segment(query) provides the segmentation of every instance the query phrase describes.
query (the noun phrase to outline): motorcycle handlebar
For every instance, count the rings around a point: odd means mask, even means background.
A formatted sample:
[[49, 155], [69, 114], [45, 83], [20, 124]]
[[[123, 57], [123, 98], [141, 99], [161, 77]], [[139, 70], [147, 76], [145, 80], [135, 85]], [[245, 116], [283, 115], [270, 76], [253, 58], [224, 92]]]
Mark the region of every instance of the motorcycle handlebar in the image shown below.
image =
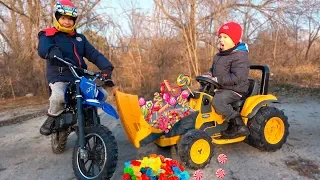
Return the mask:
[[55, 58], [60, 61], [66, 64], [70, 69], [73, 75], [79, 79], [80, 79], [80, 77], [76, 71], [74, 70], [78, 70], [85, 74], [90, 75], [88, 76], [92, 76], [101, 80], [102, 81], [107, 82], [111, 82], [113, 83], [112, 79], [108, 78], [107, 78], [100, 72], [93, 72], [86, 69], [81, 68], [76, 66], [61, 58], [55, 55], [54, 54], [54, 58]]

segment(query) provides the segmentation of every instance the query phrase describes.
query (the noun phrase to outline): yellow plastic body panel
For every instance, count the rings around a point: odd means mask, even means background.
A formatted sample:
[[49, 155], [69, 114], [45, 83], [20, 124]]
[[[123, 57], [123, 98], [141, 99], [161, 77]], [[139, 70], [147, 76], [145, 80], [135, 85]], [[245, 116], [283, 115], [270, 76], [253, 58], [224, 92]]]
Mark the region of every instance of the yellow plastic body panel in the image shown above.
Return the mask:
[[[267, 101], [273, 101], [278, 99], [273, 95], [269, 94], [267, 95], [256, 95], [248, 97], [245, 102], [242, 109], [241, 114], [242, 117], [247, 117], [253, 110], [257, 105], [265, 101], [266, 103], [263, 105], [267, 104]], [[247, 124], [248, 118], [244, 118], [245, 122], [245, 124]]]
[[228, 144], [233, 143], [240, 142], [244, 140], [245, 140], [245, 138], [247, 137], [244, 136], [240, 137], [232, 139], [214, 139], [216, 138], [212, 137], [212, 143], [221, 145], [224, 144]]
[[[222, 124], [224, 120], [221, 115], [217, 114], [212, 105], [211, 104], [212, 100], [212, 96], [202, 92], [198, 92], [200, 93], [200, 97], [196, 99], [192, 98], [190, 100], [190, 107], [195, 110], [200, 112], [196, 120], [196, 123], [195, 128], [198, 129], [202, 126], [202, 124], [206, 123], [207, 122], [211, 122], [215, 121], [219, 124]], [[204, 95], [206, 95], [210, 97], [210, 101], [211, 111], [210, 113], [202, 113], [201, 108], [202, 104], [202, 100]]]
[[154, 128], [146, 122], [140, 110], [140, 107], [138, 101], [138, 96], [136, 95], [127, 94], [119, 91], [115, 91], [115, 96], [117, 108], [121, 122], [127, 137], [132, 144], [137, 148], [140, 148], [140, 141], [142, 140], [152, 133], [162, 133], [162, 131]]
[[156, 143], [156, 144], [162, 147], [172, 146], [177, 144], [181, 137], [182, 136], [176, 136], [168, 138], [164, 137], [166, 136], [162, 136], [154, 142]]

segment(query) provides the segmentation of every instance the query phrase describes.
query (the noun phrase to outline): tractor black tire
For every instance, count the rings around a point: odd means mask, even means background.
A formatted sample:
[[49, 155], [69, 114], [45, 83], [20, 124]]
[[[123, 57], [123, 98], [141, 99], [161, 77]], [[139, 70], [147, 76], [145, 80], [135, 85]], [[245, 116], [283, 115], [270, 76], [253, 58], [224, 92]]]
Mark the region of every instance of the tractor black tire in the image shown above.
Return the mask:
[[[102, 154], [96, 155], [98, 154], [91, 153], [95, 160], [96, 157], [101, 157], [100, 155], [103, 155], [101, 160], [106, 161], [102, 163], [99, 160], [98, 162], [91, 160], [91, 163], [95, 165], [99, 163], [103, 165], [101, 169], [98, 168], [99, 171], [97, 175], [92, 175], [84, 168], [86, 168], [82, 161], [85, 160], [80, 159], [78, 141], [79, 143], [79, 139], [77, 139], [74, 149], [72, 158], [73, 166], [74, 173], [77, 179], [83, 180], [87, 179], [98, 180], [103, 179], [107, 180], [111, 179], [115, 171], [117, 166], [118, 156], [118, 148], [116, 140], [114, 136], [110, 130], [104, 126], [101, 125], [97, 126], [91, 126], [85, 128], [85, 143], [86, 145], [91, 142], [88, 142], [89, 138], [95, 136], [101, 141], [102, 148], [99, 147], [99, 149], [103, 149], [106, 151]], [[97, 140], [94, 140], [95, 146], [88, 146], [92, 149], [91, 152], [97, 152], [98, 146], [95, 150]], [[86, 148], [89, 153], [88, 147]], [[89, 157], [88, 159], [87, 161], [89, 161]], [[90, 164], [89, 169], [90, 169]]]
[[53, 133], [51, 135], [51, 143], [52, 151], [56, 154], [60, 154], [64, 152], [66, 146], [67, 140], [69, 133], [66, 131], [61, 131]]
[[[186, 166], [187, 167], [195, 170], [204, 168], [207, 164], [209, 164], [214, 154], [214, 147], [212, 143], [212, 138], [205, 132], [201, 130], [192, 130], [183, 135], [178, 144], [178, 154], [180, 157], [181, 162], [183, 162]], [[208, 154], [208, 157], [204, 157], [203, 162], [200, 163], [200, 164], [193, 161], [191, 156], [191, 149], [194, 144], [194, 143], [199, 140], [203, 140], [208, 143], [207, 146], [210, 149], [203, 149], [203, 145], [198, 151], [199, 152], [204, 152]]]
[[[250, 134], [247, 139], [246, 142], [252, 146], [264, 151], [268, 151], [272, 152], [277, 150], [281, 148], [286, 142], [289, 134], [289, 127], [288, 118], [289, 117], [285, 116], [284, 112], [274, 107], [265, 106], [267, 107], [262, 107], [253, 118], [249, 119], [248, 123], [248, 127], [250, 131]], [[281, 119], [282, 123], [281, 124], [285, 127], [282, 127], [284, 131], [282, 136], [281, 139], [279, 138], [278, 142], [274, 143], [269, 143], [266, 137], [265, 136], [265, 131], [266, 125], [271, 118], [276, 118], [277, 120]]]

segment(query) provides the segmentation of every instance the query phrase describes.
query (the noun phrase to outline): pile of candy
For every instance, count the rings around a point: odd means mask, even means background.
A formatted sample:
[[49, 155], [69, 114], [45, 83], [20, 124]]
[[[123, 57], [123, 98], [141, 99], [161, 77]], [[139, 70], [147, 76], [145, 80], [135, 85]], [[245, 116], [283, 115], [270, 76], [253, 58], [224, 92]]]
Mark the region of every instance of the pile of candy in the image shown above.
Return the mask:
[[[175, 123], [185, 116], [189, 115], [193, 110], [189, 105], [187, 99], [189, 95], [189, 91], [191, 92], [188, 86], [190, 85], [191, 80], [189, 76], [185, 74], [180, 74], [177, 79], [177, 86], [171, 86], [168, 80], [164, 80], [162, 84], [161, 82], [160, 92], [154, 93], [154, 99], [146, 101], [143, 97], [139, 98], [139, 104], [143, 115], [147, 122], [157, 129], [160, 129], [168, 133], [171, 129]], [[188, 90], [185, 89], [188, 88]]]
[[124, 174], [122, 179], [125, 180], [186, 180], [190, 178], [189, 174], [181, 164], [177, 161], [173, 160], [169, 158], [166, 158], [160, 155], [153, 154], [149, 156], [151, 157], [145, 157], [141, 160], [135, 160], [128, 162], [125, 163]]
[[183, 117], [189, 115], [191, 111], [192, 110], [188, 109], [185, 110], [181, 108], [182, 109], [175, 109], [166, 111], [160, 116], [156, 119], [151, 122], [150, 122], [153, 127], [159, 129], [163, 130], [166, 134], [167, 133], [172, 129], [173, 125], [177, 122]]

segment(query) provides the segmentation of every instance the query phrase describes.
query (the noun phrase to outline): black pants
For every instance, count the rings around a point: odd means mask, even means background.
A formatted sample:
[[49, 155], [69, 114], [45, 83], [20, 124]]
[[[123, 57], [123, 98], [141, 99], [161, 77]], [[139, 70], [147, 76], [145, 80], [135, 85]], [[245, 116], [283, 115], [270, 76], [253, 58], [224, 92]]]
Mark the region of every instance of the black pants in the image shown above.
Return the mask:
[[240, 97], [238, 94], [231, 90], [218, 90], [213, 98], [212, 104], [216, 112], [221, 115], [225, 116], [227, 121], [236, 117], [240, 115], [237, 111], [236, 112], [230, 104], [241, 99], [241, 95]]

